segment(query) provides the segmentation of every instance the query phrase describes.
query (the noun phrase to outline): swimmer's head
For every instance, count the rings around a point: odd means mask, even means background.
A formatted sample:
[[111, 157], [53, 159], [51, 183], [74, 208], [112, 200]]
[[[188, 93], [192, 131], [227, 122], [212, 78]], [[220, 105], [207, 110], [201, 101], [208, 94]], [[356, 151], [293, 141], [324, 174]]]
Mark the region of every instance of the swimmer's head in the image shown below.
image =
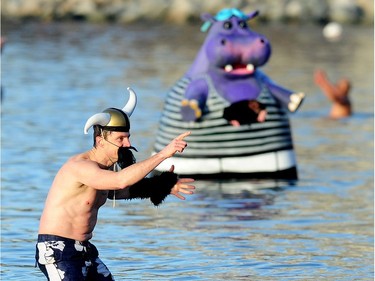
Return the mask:
[[130, 96], [128, 101], [123, 109], [112, 108], [108, 108], [103, 111], [92, 116], [88, 119], [83, 130], [86, 135], [91, 127], [98, 127], [102, 130], [109, 131], [125, 132], [129, 132], [130, 128], [130, 122], [129, 118], [133, 112], [135, 108], [137, 101], [137, 97], [135, 93], [131, 88], [127, 88], [129, 92]]

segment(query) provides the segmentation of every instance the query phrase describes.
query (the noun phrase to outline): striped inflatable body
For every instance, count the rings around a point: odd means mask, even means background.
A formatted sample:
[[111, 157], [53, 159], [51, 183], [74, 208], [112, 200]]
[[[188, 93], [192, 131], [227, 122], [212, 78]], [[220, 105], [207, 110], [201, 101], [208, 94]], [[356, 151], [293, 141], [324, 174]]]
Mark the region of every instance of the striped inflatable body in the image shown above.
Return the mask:
[[235, 177], [254, 178], [297, 179], [296, 163], [288, 115], [286, 110], [275, 100], [261, 81], [262, 89], [261, 93], [257, 100], [266, 106], [267, 117], [265, 122], [235, 127], [229, 124], [222, 116], [224, 108], [231, 105], [217, 93], [209, 77], [206, 78], [210, 88], [206, 111], [200, 121], [192, 122], [183, 121], [180, 113], [181, 101], [184, 97], [186, 87], [190, 82], [189, 78], [183, 77], [173, 86], [167, 96], [157, 133], [154, 149], [154, 153], [160, 151], [176, 136], [186, 131], [192, 131], [191, 135], [187, 138], [188, 146], [182, 154], [178, 153], [165, 161], [156, 168], [157, 171], [164, 171], [169, 169], [171, 165], [175, 165], [175, 172], [181, 175], [199, 178], [231, 178]]

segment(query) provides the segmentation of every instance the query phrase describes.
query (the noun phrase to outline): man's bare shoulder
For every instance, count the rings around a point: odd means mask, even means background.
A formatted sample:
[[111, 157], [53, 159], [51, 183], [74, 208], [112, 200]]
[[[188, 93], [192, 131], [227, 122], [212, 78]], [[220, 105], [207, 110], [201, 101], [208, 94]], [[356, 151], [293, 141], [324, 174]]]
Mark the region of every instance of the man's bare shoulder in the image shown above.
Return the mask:
[[63, 165], [58, 172], [56, 176], [56, 183], [64, 182], [64, 186], [70, 185], [71, 186], [79, 186], [86, 185], [88, 186], [90, 182], [87, 180], [97, 174], [99, 168], [98, 164], [94, 161], [90, 159], [87, 151], [83, 153], [77, 154], [70, 157]]
[[83, 152], [83, 153], [76, 154], [71, 156], [70, 157], [67, 162], [82, 161], [89, 160], [88, 154], [87, 152]]
[[89, 158], [88, 153], [89, 152], [82, 152], [84, 153], [77, 154], [70, 157], [65, 163], [62, 168], [62, 170], [69, 170], [74, 172], [78, 172], [82, 169], [86, 169], [90, 167], [98, 167], [97, 163]]

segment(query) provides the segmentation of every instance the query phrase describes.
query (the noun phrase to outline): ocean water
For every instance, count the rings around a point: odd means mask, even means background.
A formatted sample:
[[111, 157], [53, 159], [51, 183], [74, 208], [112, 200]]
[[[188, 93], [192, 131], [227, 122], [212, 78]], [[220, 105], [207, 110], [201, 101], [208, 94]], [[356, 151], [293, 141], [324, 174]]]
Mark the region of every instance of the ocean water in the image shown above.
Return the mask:
[[[101, 259], [105, 262], [117, 280], [374, 280], [374, 138], [373, 27], [345, 26], [342, 40], [338, 42], [325, 42], [319, 26], [258, 25], [253, 28], [266, 35], [273, 45], [273, 56], [263, 71], [280, 84], [288, 88], [305, 92], [307, 97], [299, 112], [290, 115], [300, 178], [297, 182], [261, 180], [197, 181], [195, 194], [182, 201], [170, 196], [161, 207], [154, 208], [148, 200], [118, 201], [114, 209], [110, 201], [102, 207], [92, 242], [98, 247]], [[2, 34], [8, 39], [1, 56], [2, 72], [1, 143], [1, 280], [45, 280], [41, 272], [34, 267], [35, 242], [45, 197], [56, 172], [69, 156], [91, 148], [91, 136], [83, 135], [83, 127], [88, 117], [108, 107], [121, 107], [127, 99], [126, 86], [132, 86], [139, 96], [139, 103], [132, 117], [132, 145], [138, 148], [137, 159], [142, 160], [150, 155], [167, 90], [188, 68], [204, 39], [197, 26], [157, 25], [126, 25], [75, 23], [30, 23], [21, 25], [3, 24]], [[331, 105], [313, 81], [313, 72], [318, 68], [324, 69], [333, 81], [343, 77], [349, 78], [353, 86], [350, 92], [354, 113], [351, 117], [336, 121], [327, 118]]]

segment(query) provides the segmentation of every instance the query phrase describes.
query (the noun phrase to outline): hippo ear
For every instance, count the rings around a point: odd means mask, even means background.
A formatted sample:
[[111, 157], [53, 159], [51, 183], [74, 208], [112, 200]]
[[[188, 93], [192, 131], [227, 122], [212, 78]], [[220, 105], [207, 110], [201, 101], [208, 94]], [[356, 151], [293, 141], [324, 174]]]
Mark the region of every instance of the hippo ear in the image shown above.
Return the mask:
[[247, 20], [249, 20], [255, 18], [257, 15], [258, 17], [259, 11], [257, 10], [255, 11], [254, 11], [251, 13], [247, 15]]
[[210, 27], [216, 20], [213, 16], [207, 13], [203, 13], [202, 15], [201, 13], [201, 18], [204, 22], [201, 28], [202, 33], [203, 32], [206, 32]]
[[201, 17], [202, 21], [206, 22], [207, 21], [211, 21], [211, 22], [215, 21], [214, 17], [210, 14], [208, 13], [205, 13], [201, 14]]

